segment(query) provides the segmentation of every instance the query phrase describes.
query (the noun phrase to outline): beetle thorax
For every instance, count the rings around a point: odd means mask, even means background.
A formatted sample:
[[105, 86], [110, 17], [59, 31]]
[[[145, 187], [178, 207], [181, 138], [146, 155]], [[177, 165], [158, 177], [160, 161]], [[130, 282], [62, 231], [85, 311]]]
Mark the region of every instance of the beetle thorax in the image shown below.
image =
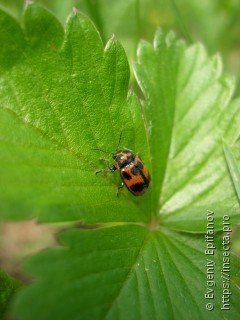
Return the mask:
[[134, 161], [134, 159], [135, 155], [132, 153], [133, 152], [120, 150], [113, 154], [113, 156], [114, 162], [118, 169], [121, 168]]

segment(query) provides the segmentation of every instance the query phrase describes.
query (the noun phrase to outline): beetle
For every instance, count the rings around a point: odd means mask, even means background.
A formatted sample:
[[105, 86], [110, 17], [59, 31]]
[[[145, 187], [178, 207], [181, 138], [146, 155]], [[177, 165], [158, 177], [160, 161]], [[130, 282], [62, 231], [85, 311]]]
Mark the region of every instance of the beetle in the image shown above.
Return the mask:
[[138, 196], [144, 194], [146, 190], [149, 186], [151, 180], [150, 175], [146, 166], [139, 157], [138, 153], [136, 154], [131, 150], [125, 147], [121, 150], [118, 150], [122, 136], [122, 132], [121, 132], [117, 147], [115, 152], [110, 152], [99, 149], [92, 149], [97, 150], [103, 152], [111, 154], [114, 161], [113, 166], [108, 159], [102, 158], [100, 160], [104, 161], [108, 164], [108, 169], [101, 169], [95, 172], [97, 174], [104, 172], [109, 172], [113, 173], [114, 171], [119, 170], [122, 181], [122, 185], [118, 187], [116, 195], [119, 196], [119, 192], [121, 188], [125, 185], [130, 192], [135, 196]]

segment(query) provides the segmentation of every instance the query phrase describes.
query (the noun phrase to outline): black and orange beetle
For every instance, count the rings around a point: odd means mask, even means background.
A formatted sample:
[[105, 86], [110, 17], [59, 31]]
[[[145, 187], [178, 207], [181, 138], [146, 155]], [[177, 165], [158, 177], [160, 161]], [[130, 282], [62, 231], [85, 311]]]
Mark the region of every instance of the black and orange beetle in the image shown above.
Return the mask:
[[111, 165], [108, 159], [101, 158], [100, 160], [106, 161], [108, 165], [108, 169], [103, 169], [96, 171], [96, 174], [103, 172], [113, 172], [120, 169], [120, 174], [122, 181], [122, 185], [118, 188], [117, 193], [117, 197], [119, 194], [119, 190], [125, 185], [130, 192], [135, 196], [138, 196], [144, 194], [149, 185], [150, 181], [150, 176], [147, 168], [144, 164], [140, 158], [138, 154], [134, 154], [132, 150], [125, 148], [122, 150], [118, 150], [122, 135], [122, 132], [121, 132], [118, 144], [115, 153], [105, 151], [100, 149], [92, 149], [95, 150], [99, 150], [99, 151], [111, 154], [115, 164]]

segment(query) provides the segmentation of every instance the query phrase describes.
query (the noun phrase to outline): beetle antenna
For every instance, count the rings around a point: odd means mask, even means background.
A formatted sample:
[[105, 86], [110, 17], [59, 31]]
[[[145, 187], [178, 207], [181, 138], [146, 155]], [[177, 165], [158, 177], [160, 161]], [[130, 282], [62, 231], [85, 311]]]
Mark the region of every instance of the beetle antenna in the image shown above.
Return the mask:
[[91, 150], [95, 150], [100, 151], [105, 153], [112, 154], [112, 152], [109, 152], [101, 149], [95, 148], [91, 148]]
[[122, 128], [121, 130], [119, 139], [116, 149], [117, 152], [121, 141], [123, 130]]

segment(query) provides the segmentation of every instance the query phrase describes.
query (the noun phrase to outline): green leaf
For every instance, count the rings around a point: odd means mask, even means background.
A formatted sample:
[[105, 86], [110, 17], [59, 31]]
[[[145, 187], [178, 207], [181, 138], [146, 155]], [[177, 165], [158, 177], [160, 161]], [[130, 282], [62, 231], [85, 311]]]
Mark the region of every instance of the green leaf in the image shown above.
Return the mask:
[[1, 74], [12, 67], [16, 64], [23, 59], [23, 52], [25, 45], [25, 40], [19, 25], [14, 19], [2, 11], [1, 10], [0, 19], [0, 25], [3, 26], [3, 30], [1, 32], [0, 37], [1, 43], [4, 43], [5, 45], [1, 47], [0, 56], [0, 74]]
[[[233, 79], [222, 73], [222, 66], [220, 56], [208, 57], [202, 45], [198, 44], [186, 48], [181, 41], [176, 41], [172, 32], [166, 36], [160, 30], [155, 35], [154, 45], [144, 42], [140, 44], [138, 52], [138, 62], [135, 67], [137, 79], [146, 98], [144, 110], [149, 137], [150, 152], [152, 161], [152, 173], [155, 196], [153, 208], [158, 203], [158, 214], [161, 225], [180, 230], [206, 232], [206, 210], [211, 208], [215, 213], [215, 229], [221, 229], [223, 215], [227, 211], [231, 216], [232, 223], [239, 222], [239, 208], [227, 169], [222, 148], [222, 137], [233, 142], [238, 131], [235, 118], [239, 113], [239, 99], [230, 103], [234, 87]], [[160, 191], [160, 201], [158, 195]]]
[[19, 281], [11, 277], [4, 272], [0, 270], [0, 318], [4, 314], [13, 295], [21, 285]]
[[[104, 154], [90, 149], [98, 148], [114, 151], [122, 128], [124, 132], [121, 144], [140, 152], [146, 164], [150, 162], [144, 126], [141, 116], [141, 109], [137, 99], [133, 93], [128, 94], [129, 66], [123, 49], [116, 39], [112, 38], [104, 49], [97, 30], [87, 18], [77, 13], [73, 13], [68, 20], [65, 35], [61, 26], [50, 13], [38, 5], [29, 4], [24, 13], [24, 32], [5, 12], [0, 12], [3, 20], [1, 36], [6, 43], [0, 54], [2, 61], [2, 73], [0, 91], [1, 108], [0, 113], [0, 136], [1, 152], [0, 156], [1, 192], [0, 213], [2, 218], [24, 218], [36, 216], [43, 221], [58, 221], [84, 219], [90, 222], [117, 221], [147, 221], [151, 211], [146, 209], [149, 205], [150, 194], [137, 199], [125, 190], [118, 199], [115, 195], [117, 188], [121, 182], [119, 175], [95, 175], [95, 171], [105, 165], [99, 158]], [[8, 66], [8, 58], [12, 61], [12, 65]], [[21, 53], [21, 59], [15, 60]]]
[[[0, 53], [1, 71], [0, 102], [0, 136], [1, 152], [0, 156], [1, 190], [0, 214], [2, 218], [20, 219], [35, 216], [42, 221], [66, 221], [83, 219], [89, 223], [138, 221], [143, 223], [159, 220], [161, 224], [173, 229], [195, 232], [206, 232], [206, 209], [215, 210], [215, 229], [221, 229], [222, 217], [227, 209], [233, 223], [239, 222], [239, 208], [231, 182], [229, 178], [222, 149], [222, 137], [233, 142], [238, 124], [237, 118], [239, 101], [230, 102], [234, 87], [233, 80], [222, 72], [221, 59], [217, 56], [209, 58], [201, 45], [197, 44], [188, 48], [171, 33], [166, 35], [160, 31], [156, 33], [154, 45], [143, 41], [139, 47], [135, 74], [145, 96], [144, 107], [140, 105], [133, 92], [128, 92], [129, 66], [123, 49], [118, 41], [113, 37], [104, 48], [98, 32], [89, 20], [80, 14], [74, 12], [68, 20], [65, 33], [59, 22], [47, 11], [38, 5], [29, 4], [24, 13], [24, 26], [23, 31], [14, 20], [5, 13], [1, 11], [2, 31], [0, 36], [6, 44]], [[115, 193], [122, 180], [117, 172], [113, 175], [103, 174], [95, 176], [95, 170], [104, 167], [104, 163], [98, 160], [103, 154], [91, 148], [99, 148], [110, 152], [115, 151], [121, 128], [124, 132], [121, 144], [141, 153], [142, 158], [149, 169], [152, 179], [150, 188], [143, 197], [134, 197], [125, 189], [117, 199]]]
[[228, 145], [224, 143], [223, 147], [229, 171], [233, 182], [234, 186], [238, 199], [239, 202], [240, 200], [240, 174], [237, 162], [232, 152], [232, 151]]
[[[27, 288], [17, 297], [14, 308], [17, 320], [30, 320], [33, 316], [37, 320], [56, 318], [60, 320], [69, 319], [134, 319], [192, 319], [194, 314], [194, 319], [236, 319], [240, 311], [239, 300], [240, 295], [239, 290], [229, 277], [231, 310], [221, 310], [222, 304], [223, 280], [220, 275], [223, 267], [223, 257], [221, 249], [222, 239], [215, 238], [216, 251], [213, 256], [205, 256], [206, 243], [203, 236], [182, 234], [171, 232], [164, 230], [154, 232], [138, 226], [131, 225], [93, 230], [70, 230], [60, 235], [60, 240], [63, 247], [46, 250], [25, 262], [25, 270], [40, 279]], [[231, 272], [228, 276], [239, 275], [239, 262], [231, 254]], [[214, 261], [214, 279], [207, 279], [207, 269], [206, 264], [210, 261]], [[214, 289], [214, 299], [205, 299], [207, 288]], [[214, 305], [214, 311], [207, 311], [205, 305], [211, 301]]]
[[[14, 308], [16, 319], [117, 319], [193, 319], [235, 319], [239, 313], [239, 289], [232, 280], [239, 276], [239, 259], [228, 251], [231, 263], [229, 274], [224, 284], [222, 274], [224, 254], [222, 235], [214, 234], [214, 254], [210, 257], [205, 254], [208, 244], [204, 235], [189, 232], [205, 232], [208, 226], [207, 209], [214, 209], [214, 230], [223, 229], [223, 218], [229, 214], [232, 227], [239, 219], [239, 208], [227, 169], [222, 148], [222, 136], [229, 143], [235, 141], [238, 126], [239, 100], [231, 101], [234, 85], [232, 79], [223, 74], [220, 57], [209, 58], [201, 45], [197, 44], [190, 47], [175, 39], [173, 34], [156, 33], [154, 45], [143, 41], [139, 47], [135, 74], [146, 98], [142, 104], [133, 92], [128, 90], [129, 68], [125, 52], [114, 36], [104, 48], [99, 33], [87, 18], [75, 12], [70, 16], [65, 29], [48, 11], [35, 4], [29, 4], [24, 11], [23, 28], [4, 12], [0, 12], [1, 38], [4, 45], [0, 53], [0, 177], [0, 218], [22, 219], [34, 216], [43, 221], [85, 220], [90, 223], [117, 222], [124, 226], [91, 230], [70, 230], [60, 235], [61, 247], [44, 251], [28, 259], [25, 269], [37, 279], [17, 296]], [[152, 176], [151, 186], [143, 197], [134, 197], [125, 189], [117, 199], [115, 193], [120, 182], [119, 174], [95, 176], [94, 171], [104, 166], [98, 159], [102, 154], [91, 148], [114, 151], [122, 128], [123, 136], [121, 144], [140, 152]], [[222, 311], [223, 284], [230, 286], [230, 310]], [[214, 282], [207, 283], [207, 263], [214, 261]], [[214, 288], [214, 301], [205, 298], [208, 288]], [[205, 308], [210, 301], [215, 305], [210, 314]], [[131, 221], [142, 225], [126, 224]]]

